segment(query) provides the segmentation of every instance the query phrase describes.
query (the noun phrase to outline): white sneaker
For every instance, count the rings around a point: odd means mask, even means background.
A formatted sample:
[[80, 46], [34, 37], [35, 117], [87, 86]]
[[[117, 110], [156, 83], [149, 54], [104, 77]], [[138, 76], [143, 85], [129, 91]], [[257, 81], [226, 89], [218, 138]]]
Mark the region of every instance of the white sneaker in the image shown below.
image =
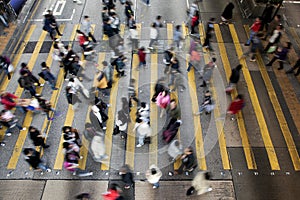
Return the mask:
[[9, 133], [4, 134], [9, 137], [13, 134], [9, 132]]
[[44, 85], [44, 83], [40, 84], [40, 87], [43, 87]]
[[146, 5], [150, 7], [151, 7], [151, 4]]
[[140, 144], [136, 145], [136, 147], [139, 147], [137, 148], [144, 146]]
[[46, 172], [48, 172], [48, 173], [52, 171], [49, 167], [47, 170], [46, 168]]
[[207, 190], [208, 192], [212, 191], [212, 188], [208, 188]]
[[77, 1], [77, 4], [80, 5], [82, 4], [82, 1]]
[[24, 127], [20, 130], [25, 131], [26, 129], [26, 127]]
[[104, 127], [103, 126], [103, 130], [106, 130], [108, 128]]

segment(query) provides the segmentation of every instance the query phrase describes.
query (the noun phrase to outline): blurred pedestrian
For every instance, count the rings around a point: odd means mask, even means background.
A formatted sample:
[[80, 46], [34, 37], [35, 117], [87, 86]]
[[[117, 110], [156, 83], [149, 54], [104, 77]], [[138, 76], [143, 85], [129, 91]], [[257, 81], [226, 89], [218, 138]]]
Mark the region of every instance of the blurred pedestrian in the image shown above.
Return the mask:
[[6, 56], [0, 55], [0, 69], [4, 69], [3, 70], [7, 76], [9, 81], [11, 78], [11, 74], [14, 70], [14, 68], [12, 64], [11, 63], [10, 59]]
[[260, 39], [257, 35], [255, 35], [252, 40], [252, 41], [251, 45], [250, 50], [249, 50], [245, 53], [243, 54], [242, 58], [246, 56], [250, 55], [250, 62], [255, 62], [256, 60], [256, 53], [258, 52], [263, 53], [263, 48], [262, 43]]
[[135, 79], [131, 79], [130, 82], [129, 86], [128, 87], [129, 103], [129, 110], [132, 106], [133, 108], [132, 100], [133, 100], [137, 103], [137, 107], [139, 105], [139, 101], [136, 94], [135, 87], [135, 81], [136, 83]]
[[153, 49], [152, 45], [157, 42], [158, 36], [158, 31], [156, 25], [156, 23], [152, 23], [150, 29], [150, 41], [149, 46], [148, 48], [152, 50], [153, 50]]
[[82, 31], [85, 35], [86, 36], [91, 38], [94, 43], [98, 43], [97, 42], [93, 34], [92, 33], [93, 29], [92, 31], [92, 24], [90, 20], [90, 17], [86, 15], [85, 15], [83, 20], [82, 22], [81, 29]]
[[27, 129], [24, 126], [24, 128], [20, 125], [18, 123], [18, 119], [15, 119], [15, 116], [11, 111], [7, 110], [1, 110], [0, 115], [0, 124], [7, 127], [5, 134], [7, 136], [11, 136], [12, 134], [12, 130], [15, 126], [16, 127], [21, 131], [22, 129], [23, 131]]
[[274, 30], [275, 30], [278, 25], [280, 25], [281, 19], [281, 15], [277, 14], [277, 16], [276, 14], [273, 20], [272, 20], [266, 29], [267, 31], [263, 39], [264, 40], [266, 40], [268, 36], [272, 35]]
[[161, 119], [163, 115], [165, 111], [165, 110], [170, 103], [170, 98], [169, 91], [166, 89], [164, 89], [164, 91], [159, 93], [156, 99], [156, 103], [158, 107], [159, 106], [161, 108], [161, 112], [160, 117]]
[[280, 41], [280, 39], [282, 35], [283, 26], [282, 25], [278, 25], [274, 31], [273, 31], [272, 35], [269, 39], [269, 41], [264, 50], [266, 52], [268, 51], [271, 46], [277, 45]]
[[287, 71], [286, 73], [294, 73], [292, 72], [298, 68], [297, 72], [293, 75], [298, 76], [300, 73], [300, 55], [299, 53], [298, 59], [292, 68]]
[[195, 11], [195, 13], [191, 20], [191, 34], [195, 34], [198, 33], [198, 28], [197, 30], [199, 23], [200, 15], [199, 11]]
[[80, 102], [81, 104], [82, 102], [79, 98], [76, 92], [71, 86], [67, 86], [65, 89], [66, 91], [66, 95], [68, 103], [68, 104], [73, 105], [73, 110], [76, 110], [78, 107]]
[[160, 184], [159, 186], [159, 181], [162, 175], [162, 172], [161, 171], [156, 165], [152, 164], [146, 172], [146, 178], [149, 183], [153, 185], [153, 189], [159, 188]]
[[291, 47], [291, 43], [290, 42], [286, 42], [283, 47], [278, 47], [271, 61], [267, 64], [265, 65], [268, 66], [272, 66], [272, 65], [277, 59], [279, 62], [280, 68], [279, 66], [278, 70], [282, 70], [284, 67], [284, 65], [283, 65], [287, 57], [287, 55]]
[[133, 173], [131, 171], [129, 166], [128, 165], [124, 165], [119, 171], [119, 175], [121, 175], [123, 183], [125, 183], [124, 188], [125, 189], [129, 189], [133, 187], [134, 182], [133, 177]]
[[37, 77], [33, 75], [31, 71], [29, 69], [28, 65], [25, 63], [21, 63], [21, 68], [19, 72], [21, 76], [23, 72], [23, 74], [26, 72], [34, 82], [34, 85], [41, 87], [45, 86], [44, 85], [44, 84], [39, 83], [39, 81]]
[[28, 130], [29, 132], [30, 138], [33, 142], [34, 146], [40, 146], [44, 148], [44, 149], [50, 147], [50, 145], [46, 145], [45, 142], [45, 138], [43, 134], [36, 128], [32, 126], [30, 126]]
[[198, 172], [196, 176], [194, 178], [192, 182], [192, 186], [187, 190], [186, 195], [189, 196], [197, 192], [197, 195], [199, 195], [212, 191], [212, 189], [209, 185], [209, 181], [211, 177], [210, 173], [209, 172], [201, 171], [203, 172]]
[[23, 71], [22, 70], [21, 75], [18, 80], [19, 86], [24, 89], [29, 91], [32, 96], [36, 96], [35, 82], [35, 79], [34, 81], [33, 76], [30, 76], [27, 71]]
[[[231, 103], [228, 109], [227, 113], [233, 115], [237, 114], [245, 105], [245, 103], [242, 95], [240, 93]], [[233, 116], [232, 118], [231, 116], [231, 120], [234, 120]]]
[[245, 44], [245, 46], [249, 46], [252, 41], [254, 37], [258, 32], [261, 26], [261, 19], [262, 18], [258, 17], [254, 20], [256, 21], [251, 25], [250, 29], [249, 38]]
[[29, 163], [29, 164], [34, 170], [50, 172], [53, 171], [41, 160], [40, 155], [41, 154], [32, 148], [25, 148], [23, 151], [23, 152], [25, 156], [25, 161]]
[[137, 117], [136, 121], [133, 131], [137, 131], [136, 132], [138, 136], [138, 145], [137, 143], [136, 147], [142, 147], [144, 144], [144, 140], [146, 137], [150, 137], [152, 132], [151, 129], [151, 128], [148, 123], [143, 121], [142, 119], [138, 118]]
[[91, 110], [89, 114], [92, 125], [96, 128], [97, 131], [106, 130], [106, 126], [104, 126], [104, 122], [101, 115], [99, 108], [95, 105], [94, 104], [91, 108]]
[[50, 69], [47, 65], [46, 62], [42, 62], [41, 64], [42, 70], [39, 74], [39, 76], [45, 80], [46, 81], [48, 81], [51, 86], [52, 90], [57, 90], [59, 89], [55, 87], [56, 83], [56, 79], [54, 75], [51, 73]]
[[183, 153], [183, 148], [179, 141], [179, 140], [176, 139], [174, 140], [169, 144], [168, 151], [168, 155], [170, 156], [171, 162], [175, 162]]
[[217, 67], [215, 63], [216, 62], [216, 58], [212, 58], [209, 63], [204, 66], [203, 75], [202, 80], [203, 78], [203, 82], [201, 86], [200, 84], [200, 87], [206, 87], [209, 83], [213, 74], [213, 70], [216, 66]]
[[242, 68], [242, 65], [240, 64], [238, 65], [234, 68], [232, 69], [230, 78], [229, 79], [229, 84], [226, 88], [225, 90], [227, 94], [230, 94], [236, 86], [240, 78], [240, 72]]
[[182, 42], [184, 39], [183, 35], [181, 31], [181, 27], [180, 25], [176, 25], [173, 37], [173, 41], [175, 46], [177, 47], [177, 50], [181, 50], [182, 48], [181, 40]]
[[191, 147], [187, 147], [186, 149], [185, 147], [184, 153], [181, 157], [182, 164], [181, 165], [178, 170], [175, 170], [173, 174], [173, 172], [168, 172], [169, 176], [173, 176], [174, 175], [181, 174], [185, 171], [186, 172], [185, 174], [187, 175], [195, 169], [197, 165], [196, 159], [194, 155], [193, 149]]
[[222, 14], [221, 15], [221, 20], [220, 24], [225, 24], [227, 25], [229, 23], [233, 16], [233, 10], [235, 6], [234, 5], [232, 2], [229, 2], [226, 6]]
[[104, 200], [121, 200], [125, 198], [122, 198], [120, 194], [119, 187], [117, 184], [113, 183], [114, 184], [110, 184], [107, 192], [103, 193], [102, 196]]
[[155, 85], [154, 89], [154, 93], [151, 100], [152, 102], [156, 102], [156, 99], [159, 93], [163, 92], [166, 87], [165, 84], [165, 77], [162, 77], [158, 79]]
[[170, 68], [172, 63], [171, 62], [172, 58], [175, 56], [174, 47], [170, 47], [168, 48], [164, 51], [164, 55], [163, 62], [165, 65], [164, 74], [169, 74], [170, 72]]
[[135, 69], [139, 70], [143, 65], [144, 69], [145, 69], [147, 65], [146, 64], [146, 52], [144, 47], [140, 47], [142, 48], [139, 48], [138, 52], [139, 64], [137, 68]]
[[51, 21], [51, 25], [55, 30], [59, 36], [60, 36], [64, 35], [60, 33], [58, 24], [57, 23], [55, 16], [54, 16], [52, 11], [51, 10], [47, 10], [47, 14], [49, 15]]
[[198, 115], [203, 113], [204, 110], [206, 112], [206, 114], [210, 114], [212, 110], [213, 110], [215, 106], [212, 99], [212, 96], [209, 90], [207, 90], [204, 95], [204, 99], [203, 102], [199, 108], [199, 111], [195, 113], [194, 114], [194, 115]]
[[107, 159], [108, 157], [105, 153], [106, 151], [104, 139], [104, 133], [100, 131], [96, 131], [94, 136], [91, 141], [90, 146], [91, 151], [93, 158], [94, 161], [96, 162], [100, 162], [100, 163]]

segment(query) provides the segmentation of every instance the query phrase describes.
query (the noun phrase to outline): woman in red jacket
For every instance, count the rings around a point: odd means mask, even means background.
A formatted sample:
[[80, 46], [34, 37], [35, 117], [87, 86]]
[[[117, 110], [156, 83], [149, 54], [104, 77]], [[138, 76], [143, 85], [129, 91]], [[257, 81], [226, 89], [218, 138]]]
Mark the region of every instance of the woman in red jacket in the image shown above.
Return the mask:
[[234, 115], [235, 114], [241, 110], [244, 106], [245, 105], [244, 101], [243, 96], [239, 94], [236, 98], [237, 99], [233, 100], [228, 109], [227, 113], [230, 114]]
[[192, 16], [191, 25], [191, 34], [193, 34], [197, 33], [195, 30], [195, 26], [197, 28], [199, 24], [199, 11], [196, 11], [193, 17]]

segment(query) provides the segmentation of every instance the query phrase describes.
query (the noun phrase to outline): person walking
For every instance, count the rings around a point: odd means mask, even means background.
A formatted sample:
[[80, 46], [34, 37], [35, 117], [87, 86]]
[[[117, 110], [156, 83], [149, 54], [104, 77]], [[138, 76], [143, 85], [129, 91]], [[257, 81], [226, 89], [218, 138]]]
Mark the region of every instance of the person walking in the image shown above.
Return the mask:
[[21, 63], [21, 68], [19, 72], [21, 76], [24, 72], [28, 73], [28, 74], [34, 82], [34, 85], [41, 87], [45, 86], [44, 85], [44, 84], [39, 83], [39, 81], [37, 77], [33, 75], [31, 71], [29, 69], [27, 64], [25, 63]]
[[209, 185], [209, 181], [211, 177], [210, 173], [205, 171], [200, 171], [202, 172], [198, 172], [196, 176], [194, 178], [192, 182], [192, 186], [187, 190], [186, 195], [189, 196], [197, 192], [197, 195], [199, 195], [212, 191], [212, 189]]
[[281, 15], [277, 14], [271, 22], [267, 27], [266, 29], [267, 31], [263, 39], [264, 40], [266, 40], [268, 36], [272, 35], [277, 26], [280, 25], [281, 19]]
[[234, 5], [232, 2], [229, 2], [226, 6], [222, 14], [221, 15], [221, 20], [220, 24], [225, 24], [227, 25], [232, 18], [233, 16], [233, 10], [235, 6]]
[[168, 150], [168, 154], [170, 157], [171, 162], [175, 162], [183, 153], [183, 149], [181, 143], [180, 144], [179, 140], [176, 139], [172, 141], [169, 145]]
[[66, 91], [66, 95], [68, 103], [69, 104], [73, 106], [73, 110], [76, 110], [78, 107], [80, 102], [81, 104], [82, 102], [79, 98], [76, 92], [71, 86], [67, 86], [65, 89]]
[[15, 126], [16, 127], [21, 131], [22, 129], [22, 131], [26, 130], [25, 126], [24, 128], [16, 122], [19, 120], [15, 119], [15, 115], [10, 111], [5, 109], [0, 111], [0, 124], [7, 127], [5, 134], [8, 137], [12, 135], [12, 130]]
[[296, 76], [298, 76], [300, 73], [300, 55], [299, 53], [298, 59], [292, 68], [287, 71], [286, 73], [288, 74], [289, 73], [294, 73], [292, 72], [298, 68], [297, 72], [293, 74]]
[[50, 72], [50, 68], [47, 66], [46, 62], [42, 62], [41, 64], [42, 70], [39, 74], [41, 78], [42, 77], [45, 81], [48, 81], [51, 86], [52, 90], [57, 90], [59, 89], [55, 87], [56, 81], [56, 79], [54, 75]]
[[256, 60], [256, 53], [257, 51], [261, 53], [263, 52], [263, 48], [261, 40], [257, 35], [255, 35], [252, 40], [251, 46], [249, 51], [243, 54], [244, 55], [240, 58], [246, 57], [244, 56], [250, 55], [250, 62], [255, 62]]
[[261, 19], [262, 18], [258, 17], [254, 20], [256, 21], [251, 25], [250, 29], [249, 38], [245, 44], [245, 46], [249, 46], [253, 38], [258, 32], [261, 26]]
[[92, 24], [90, 20], [90, 17], [87, 15], [85, 15], [83, 20], [81, 24], [81, 30], [84, 34], [86, 36], [91, 38], [94, 43], [97, 43], [97, 41], [92, 33], [92, 26], [91, 26]]
[[105, 78], [106, 76], [107, 84], [107, 88], [111, 88], [112, 87], [113, 79], [113, 68], [107, 61], [103, 61], [102, 63], [103, 67], [103, 71]]
[[146, 137], [150, 137], [151, 135], [151, 128], [148, 123], [143, 121], [142, 119], [138, 118], [137, 117], [136, 121], [133, 131], [137, 131], [136, 132], [138, 136], [138, 145], [137, 143], [136, 147], [142, 147], [144, 144], [144, 140]]
[[18, 100], [19, 102], [19, 100], [18, 96], [15, 95], [6, 91], [0, 91], [0, 102], [3, 106], [4, 105], [5, 110], [12, 110], [13, 108], [17, 108], [16, 109], [21, 111], [23, 114], [25, 111], [25, 110], [21, 105], [20, 107]]
[[0, 55], [0, 69], [4, 69], [3, 70], [7, 76], [9, 81], [11, 78], [11, 74], [14, 70], [14, 68], [12, 64], [11, 63], [10, 59], [6, 56]]
[[143, 47], [139, 48], [138, 52], [139, 64], [137, 68], [135, 69], [139, 70], [143, 65], [144, 69], [146, 69], [146, 54], [145, 49], [146, 48]]
[[91, 152], [93, 157], [93, 160], [96, 162], [104, 162], [102, 161], [108, 158], [108, 157], [105, 153], [106, 151], [104, 139], [105, 136], [103, 132], [99, 131], [96, 131], [96, 128], [95, 130], [95, 134], [92, 139], [90, 145]]
[[51, 26], [52, 26], [54, 30], [55, 28], [55, 30], [59, 36], [63, 36], [64, 35], [60, 33], [58, 24], [57, 23], [55, 16], [53, 14], [52, 10], [48, 10], [47, 13], [48, 11], [47, 15], [48, 14], [51, 22]]
[[35, 82], [36, 81], [32, 78], [33, 77], [28, 74], [28, 72], [24, 71], [23, 71], [22, 70], [20, 78], [18, 80], [19, 86], [24, 89], [29, 91], [32, 96], [36, 96], [36, 91], [34, 86]]
[[173, 172], [169, 172], [168, 175], [171, 176], [179, 174], [181, 174], [185, 171], [186, 172], [185, 174], [187, 175], [195, 169], [197, 165], [196, 159], [194, 155], [193, 149], [191, 147], [187, 147], [186, 149], [185, 147], [184, 153], [181, 157], [182, 164], [181, 165], [178, 170], [175, 170], [173, 174]]
[[55, 41], [56, 38], [54, 36], [55, 24], [53, 24], [52, 18], [50, 14], [47, 12], [44, 16], [44, 23], [43, 30], [48, 32], [50, 35], [52, 41]]
[[192, 1], [194, 2], [190, 5], [188, 10], [187, 11], [188, 17], [186, 23], [187, 28], [189, 25], [191, 25], [191, 21], [194, 16], [196, 12], [199, 12], [199, 7], [198, 9], [197, 1]]
[[30, 138], [33, 142], [34, 146], [40, 146], [44, 148], [44, 149], [50, 147], [50, 145], [46, 145], [45, 142], [45, 138], [38, 129], [32, 126], [30, 126], [28, 130], [29, 132]]
[[168, 49], [164, 51], [164, 55], [163, 62], [165, 65], [164, 74], [169, 74], [171, 65], [172, 65], [171, 61], [174, 56], [175, 56], [174, 47], [168, 47], [170, 48], [166, 48]]
[[135, 87], [135, 81], [136, 83], [135, 79], [131, 79], [130, 82], [129, 86], [128, 86], [129, 102], [129, 110], [132, 106], [133, 108], [132, 100], [134, 100], [137, 104], [138, 105], [139, 105], [139, 101], [136, 94]]
[[[228, 109], [227, 113], [233, 115], [234, 115], [240, 111], [245, 105], [244, 98], [243, 100], [243, 95], [239, 94], [231, 103]], [[231, 120], [234, 120], [233, 116], [232, 118], [231, 116]]]
[[173, 121], [180, 120], [181, 118], [181, 109], [179, 105], [177, 103], [175, 99], [172, 99], [169, 104], [168, 104], [166, 108], [167, 118], [166, 122], [169, 122], [173, 120]]
[[278, 47], [273, 58], [272, 59], [268, 64], [265, 65], [268, 66], [272, 66], [273, 63], [277, 60], [279, 60], [279, 62], [280, 68], [279, 66], [278, 70], [282, 70], [284, 68], [284, 64], [283, 66], [285, 59], [286, 61], [287, 55], [291, 47], [291, 43], [290, 42], [286, 42], [283, 47]]
[[180, 25], [176, 25], [174, 33], [173, 38], [174, 43], [178, 50], [181, 50], [182, 48], [181, 41], [185, 40], [184, 39], [183, 35], [181, 31], [181, 27]]
[[168, 89], [164, 89], [164, 91], [159, 93], [156, 99], [156, 103], [158, 107], [159, 106], [161, 108], [161, 112], [160, 117], [161, 119], [163, 115], [165, 111], [165, 110], [170, 103], [170, 97]]
[[231, 93], [234, 88], [236, 88], [236, 84], [237, 84], [240, 78], [240, 72], [242, 68], [242, 65], [240, 64], [236, 66], [236, 67], [232, 69], [230, 78], [229, 79], [229, 84], [227, 88], [226, 89], [226, 93], [229, 94]]
[[131, 7], [131, 2], [130, 1], [126, 1], [125, 4], [125, 15], [127, 19], [126, 22], [127, 26], [131, 27], [129, 25], [129, 19], [132, 18], [130, 17], [134, 15], [134, 13]]
[[162, 77], [158, 79], [155, 85], [154, 89], [154, 93], [151, 100], [152, 102], [156, 102], [156, 99], [159, 94], [159, 93], [163, 92], [166, 88], [165, 83], [166, 85], [165, 80], [166, 78], [164, 77]]
[[269, 41], [264, 50], [264, 52], [267, 52], [271, 46], [273, 46], [279, 43], [280, 39], [282, 35], [283, 26], [281, 24], [277, 26], [275, 30], [274, 30], [272, 35], [269, 39]]
[[41, 171], [51, 172], [52, 170], [42, 161], [40, 157], [40, 153], [35, 150], [32, 148], [25, 148], [23, 151], [24, 156], [25, 154], [25, 160], [32, 168], [36, 170]]
[[124, 189], [128, 189], [132, 188], [134, 183], [133, 176], [133, 175], [130, 169], [129, 165], [125, 165], [119, 170], [119, 174], [122, 178], [123, 183], [125, 184]]
[[203, 113], [203, 111], [206, 111], [206, 114], [210, 114], [211, 112], [214, 108], [213, 99], [212, 101], [212, 96], [209, 90], [207, 90], [204, 95], [204, 99], [203, 102], [199, 108], [199, 111], [193, 114], [196, 116]]
[[152, 164], [146, 172], [146, 178], [149, 183], [153, 185], [153, 189], [155, 189], [159, 188], [160, 184], [159, 186], [159, 181], [162, 175], [162, 172], [161, 171], [156, 165]]
[[91, 110], [89, 115], [90, 117], [91, 123], [96, 129], [98, 131], [106, 130], [106, 126], [103, 125], [104, 122], [101, 115], [99, 108], [95, 105], [94, 104], [91, 108]]
[[152, 23], [151, 25], [150, 32], [150, 41], [148, 49], [153, 50], [153, 49], [152, 45], [156, 42], [157, 42], [158, 35], [158, 31], [156, 25], [156, 23]]
[[[195, 13], [191, 20], [191, 34], [195, 34], [199, 32], [197, 31], [196, 31], [197, 29], [199, 24], [199, 20], [200, 16], [199, 11], [195, 11]], [[195, 27], [196, 29], [195, 31]]]
[[209, 82], [210, 81], [213, 74], [213, 70], [216, 66], [217, 67], [215, 63], [216, 62], [216, 58], [212, 58], [210, 62], [209, 63], [205, 65], [202, 80], [203, 78], [203, 82], [201, 86], [200, 84], [200, 87], [206, 87]]

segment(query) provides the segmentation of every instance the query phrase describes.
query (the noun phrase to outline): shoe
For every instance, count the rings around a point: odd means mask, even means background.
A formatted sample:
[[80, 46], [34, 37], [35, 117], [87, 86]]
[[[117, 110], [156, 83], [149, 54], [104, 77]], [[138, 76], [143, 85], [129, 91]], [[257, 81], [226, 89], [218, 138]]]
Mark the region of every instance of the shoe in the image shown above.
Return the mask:
[[148, 47], [148, 49], [153, 50], [153, 47]]
[[9, 137], [13, 134], [9, 132], [5, 134], [5, 135]]
[[77, 1], [77, 4], [80, 5], [82, 4], [82, 1]]
[[185, 172], [185, 175], [188, 176], [189, 176], [189, 172]]
[[205, 87], [207, 86], [203, 84], [201, 85], [199, 86], [201, 87]]
[[136, 145], [136, 147], [139, 147], [137, 148], [144, 146], [140, 144]]
[[212, 191], [212, 188], [208, 188], [207, 190], [208, 192]]
[[244, 44], [244, 46], [250, 46], [250, 44], [246, 44], [248, 43]]
[[269, 63], [267, 64], [265, 65], [267, 66], [273, 66]]
[[151, 4], [146, 5], [149, 7], [151, 7]]
[[126, 185], [125, 184], [124, 189], [130, 189], [132, 187], [130, 185]]
[[153, 186], [153, 189], [159, 188], [157, 186]]
[[46, 168], [46, 172], [48, 172], [48, 173], [52, 171], [49, 167], [47, 170]]
[[168, 172], [169, 177], [170, 176], [173, 176], [174, 174], [174, 173], [170, 171], [171, 172]]
[[284, 69], [282, 68], [284, 67], [280, 67], [276, 69], [281, 70]]
[[58, 34], [59, 36], [63, 36], [63, 34]]
[[181, 89], [180, 92], [183, 92], [184, 90], [185, 89]]
[[50, 147], [50, 145], [45, 145], [43, 148], [45, 149]]
[[250, 62], [255, 62], [257, 60], [255, 59], [250, 59]]
[[108, 128], [104, 127], [101, 129], [105, 130]]
[[44, 85], [43, 83], [38, 86], [42, 87], [44, 86]]
[[26, 127], [24, 127], [20, 130], [25, 131], [26, 129]]

